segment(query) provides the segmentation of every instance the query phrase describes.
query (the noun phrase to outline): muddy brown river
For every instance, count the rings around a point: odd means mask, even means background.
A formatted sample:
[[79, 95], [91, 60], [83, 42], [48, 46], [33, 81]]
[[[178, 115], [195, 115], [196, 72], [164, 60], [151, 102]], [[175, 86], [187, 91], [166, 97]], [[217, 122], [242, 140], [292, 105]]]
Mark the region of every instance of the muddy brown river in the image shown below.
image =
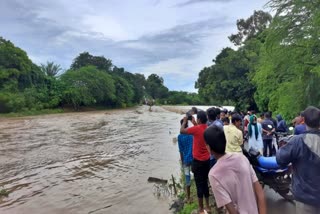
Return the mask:
[[[180, 115], [166, 110], [160, 107], [153, 107], [153, 111], [149, 112], [147, 107], [143, 106], [137, 108], [122, 110], [76, 113], [70, 113], [31, 117], [6, 119], [0, 118], [0, 189], [4, 188], [9, 191], [9, 197], [0, 197], [0, 214], [54, 214], [58, 213], [87, 214], [109, 213], [114, 214], [130, 213], [134, 214], [147, 213], [164, 214], [173, 212], [168, 209], [172, 201], [171, 197], [159, 197], [155, 184], [146, 182], [150, 176], [169, 180], [172, 175], [179, 177], [179, 158], [177, 146], [173, 139], [178, 135]], [[284, 201], [271, 190], [266, 190], [268, 202], [269, 213], [294, 213], [294, 205]]]

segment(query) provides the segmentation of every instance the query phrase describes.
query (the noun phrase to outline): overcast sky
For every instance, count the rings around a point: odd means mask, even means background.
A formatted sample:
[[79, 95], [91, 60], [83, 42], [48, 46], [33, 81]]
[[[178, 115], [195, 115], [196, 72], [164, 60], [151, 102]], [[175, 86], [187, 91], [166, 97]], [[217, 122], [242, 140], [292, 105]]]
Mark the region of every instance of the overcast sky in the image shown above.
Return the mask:
[[143, 73], [146, 77], [153, 72], [164, 78], [166, 86], [171, 90], [196, 91], [193, 84], [197, 79], [199, 71], [205, 66], [211, 65], [212, 61], [222, 48], [232, 45], [226, 36], [236, 32], [236, 20], [240, 18], [247, 18], [256, 10], [263, 9], [269, 11], [263, 7], [267, 0], [74, 0], [70, 1], [64, 0], [0, 0], [0, 36], [12, 41], [15, 45], [25, 50], [33, 61], [38, 64], [48, 61], [53, 61], [59, 64], [65, 69], [69, 68], [72, 61], [79, 53], [87, 51], [94, 55], [102, 55], [113, 60], [114, 65], [122, 67], [133, 73]]

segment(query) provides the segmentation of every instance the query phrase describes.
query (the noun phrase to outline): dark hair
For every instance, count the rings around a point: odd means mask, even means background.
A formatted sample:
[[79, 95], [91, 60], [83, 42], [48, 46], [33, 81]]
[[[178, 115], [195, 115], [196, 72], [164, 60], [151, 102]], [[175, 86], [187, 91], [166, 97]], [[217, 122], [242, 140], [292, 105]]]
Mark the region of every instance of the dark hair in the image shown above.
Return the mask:
[[198, 110], [196, 107], [192, 107], [192, 109], [191, 110], [195, 113], [193, 114], [197, 114]]
[[224, 132], [220, 127], [213, 125], [206, 129], [206, 130], [204, 133], [204, 138], [207, 145], [209, 145], [210, 149], [216, 153], [221, 154], [225, 154], [226, 144], [226, 140]]
[[222, 119], [223, 124], [225, 122], [230, 123], [230, 121], [228, 117], [226, 117]]
[[214, 107], [207, 109], [207, 115], [209, 120], [216, 120], [217, 115]]
[[[180, 125], [182, 126], [184, 120], [182, 118], [180, 121]], [[184, 128], [188, 128], [188, 124], [187, 122]]]
[[266, 118], [270, 119], [271, 117], [271, 116], [270, 112], [266, 112], [265, 115]]
[[265, 115], [265, 113], [260, 113], [260, 117], [264, 117]]
[[206, 112], [205, 112], [201, 110], [202, 111], [198, 111], [197, 114], [197, 119], [199, 119], [200, 120], [202, 124], [206, 124], [208, 119], [207, 118]]
[[320, 126], [320, 110], [318, 108], [311, 106], [309, 106], [304, 110], [302, 114], [304, 118], [305, 122], [306, 125], [311, 128], [319, 128]]
[[232, 117], [231, 122], [234, 123], [237, 121], [242, 121], [242, 119], [240, 115], [238, 114], [234, 114]]
[[[231, 116], [239, 113], [235, 112], [237, 111], [233, 111], [232, 113], [231, 111]], [[240, 116], [241, 116], [241, 115], [240, 114]]]
[[221, 118], [220, 117], [221, 110], [219, 108], [215, 108], [216, 117], [217, 117]]

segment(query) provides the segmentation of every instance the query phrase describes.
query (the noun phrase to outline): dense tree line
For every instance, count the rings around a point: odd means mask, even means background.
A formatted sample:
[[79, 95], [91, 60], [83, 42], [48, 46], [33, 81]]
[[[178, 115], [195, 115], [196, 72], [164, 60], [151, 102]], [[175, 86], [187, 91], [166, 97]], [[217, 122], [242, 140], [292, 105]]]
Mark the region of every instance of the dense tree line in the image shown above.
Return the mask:
[[230, 36], [229, 40], [237, 46], [236, 50], [229, 48], [224, 48], [213, 61], [213, 65], [205, 68], [200, 72], [196, 85], [202, 98], [211, 103], [224, 104], [235, 104], [238, 109], [253, 109], [263, 111], [274, 111], [282, 114], [286, 117], [293, 117], [308, 105], [320, 106], [320, 15], [319, 11], [320, 3], [316, 0], [305, 1], [301, 0], [271, 0], [267, 5], [275, 11], [274, 17], [264, 11], [255, 11], [253, 15], [246, 20], [242, 19], [237, 21], [238, 33]]
[[114, 108], [119, 107], [125, 107], [143, 103], [147, 99], [154, 99], [159, 103], [182, 104], [193, 104], [196, 96], [197, 95], [184, 92], [169, 92], [168, 88], [164, 86], [164, 80], [156, 74], [152, 74], [146, 78], [141, 74], [133, 74], [113, 65], [111, 60], [101, 56], [94, 56], [86, 52], [79, 54], [72, 63], [69, 69], [63, 72], [60, 66], [52, 62], [48, 62], [39, 66], [33, 63], [29, 58], [26, 52], [17, 47], [12, 43], [0, 37], [0, 113], [17, 112], [32, 110], [52, 109], [62, 107], [70, 107], [76, 110], [84, 106], [98, 106]]

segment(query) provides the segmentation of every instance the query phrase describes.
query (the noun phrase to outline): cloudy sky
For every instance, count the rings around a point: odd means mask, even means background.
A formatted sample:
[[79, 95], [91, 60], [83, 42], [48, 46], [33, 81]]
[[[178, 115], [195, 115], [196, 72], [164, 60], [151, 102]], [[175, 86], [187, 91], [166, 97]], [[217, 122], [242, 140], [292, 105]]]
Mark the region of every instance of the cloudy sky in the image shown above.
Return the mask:
[[172, 90], [196, 91], [194, 85], [200, 71], [203, 67], [211, 64], [213, 59], [223, 47], [232, 46], [227, 37], [236, 31], [236, 20], [240, 18], [247, 18], [256, 10], [262, 9], [269, 10], [263, 7], [267, 0], [74, 0], [70, 1], [64, 0], [0, 0], [0, 36], [12, 41], [16, 45], [26, 51], [31, 59], [38, 64], [53, 61], [59, 64], [65, 69], [69, 68], [72, 61], [79, 53], [87, 51], [94, 55], [102, 55], [113, 60], [114, 65], [124, 68], [133, 73], [143, 73], [146, 77], [152, 73], [156, 73], [164, 78], [166, 86]]

